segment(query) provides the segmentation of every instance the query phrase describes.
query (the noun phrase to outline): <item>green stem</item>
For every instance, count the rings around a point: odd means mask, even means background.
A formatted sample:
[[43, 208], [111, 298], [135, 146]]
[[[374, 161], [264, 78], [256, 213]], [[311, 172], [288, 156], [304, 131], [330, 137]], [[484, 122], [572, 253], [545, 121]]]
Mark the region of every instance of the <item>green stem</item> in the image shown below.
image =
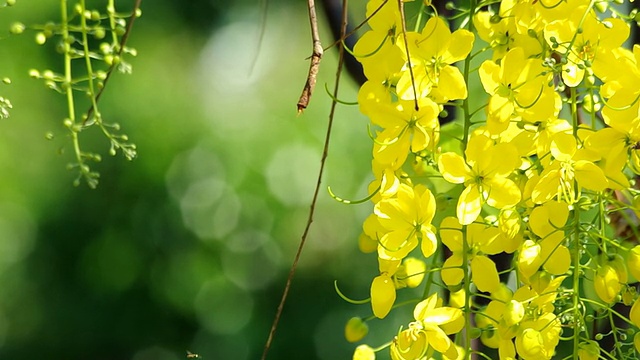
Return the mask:
[[[429, 295], [431, 287], [433, 283], [433, 279], [434, 273], [436, 271], [428, 271], [427, 281], [426, 281], [422, 299], [426, 299]], [[429, 267], [429, 269], [435, 269], [436, 260], [440, 258], [439, 252], [440, 254], [440, 247], [436, 247], [436, 250], [431, 259], [431, 263]]]
[[572, 119], [573, 133], [574, 136], [577, 141], [579, 139], [577, 134], [579, 126], [578, 117], [577, 100], [576, 89], [572, 87], [570, 89], [570, 102]]
[[465, 323], [465, 327], [464, 336], [465, 346], [464, 348], [467, 352], [466, 359], [470, 359], [471, 351], [471, 306], [470, 287], [469, 264], [468, 265], [469, 258], [468, 254], [469, 248], [467, 241], [467, 234], [466, 229], [464, 229], [462, 242], [463, 246], [463, 256], [462, 267], [464, 272], [464, 276], [463, 281], [464, 281], [465, 301], [464, 305]]
[[[82, 13], [80, 17], [81, 25], [82, 41], [83, 45], [84, 55], [88, 76], [87, 82], [88, 82], [89, 93], [94, 111], [94, 116], [97, 123], [101, 124], [100, 115], [97, 107], [96, 96], [94, 86], [92, 64], [91, 62], [90, 51], [88, 43], [88, 32], [89, 30], [86, 22], [86, 18]], [[86, 9], [85, 0], [81, 0], [80, 3], [83, 13]]]
[[[470, 284], [468, 252], [469, 248], [467, 241], [467, 232], [463, 231], [463, 262], [464, 279], [465, 301], [464, 308], [465, 318], [464, 347], [466, 354], [465, 358], [470, 359], [472, 354], [471, 339], [470, 335], [472, 330], [471, 321]], [[462, 107], [464, 116], [463, 145], [466, 146], [469, 137], [471, 122], [471, 115], [470, 110], [469, 97], [464, 99]], [[467, 23], [467, 28], [470, 32], [474, 31], [473, 21], [471, 21], [476, 9], [476, 0], [470, 0], [469, 5], [469, 20]], [[463, 76], [466, 84], [469, 85], [469, 77], [471, 65], [471, 57], [467, 56], [464, 62]]]
[[612, 313], [611, 311], [608, 311], [608, 315], [610, 323], [611, 328], [611, 332], [613, 336], [614, 340], [613, 344], [619, 356], [619, 359], [623, 359], [624, 357], [621, 349], [619, 345], [618, 347], [619, 341], [619, 340], [617, 336], [617, 330], [615, 322], [613, 318]]
[[[573, 270], [573, 328], [573, 352], [574, 356], [577, 356], [579, 348], [579, 343], [580, 337], [579, 335], [582, 322], [582, 317], [579, 310], [580, 300], [580, 252], [581, 248], [580, 239], [580, 215], [579, 208], [577, 205], [574, 209], [574, 237], [573, 258], [572, 260], [574, 269]], [[572, 91], [572, 97], [576, 92]], [[575, 106], [575, 102], [572, 106]]]
[[[466, 144], [469, 136], [469, 131], [471, 124], [471, 115], [469, 107], [469, 97], [467, 96], [463, 101], [462, 107], [464, 116], [463, 144]], [[469, 80], [471, 57], [467, 56], [464, 62], [463, 75], [465, 82], [468, 87]], [[476, 2], [475, 0], [470, 0], [470, 5], [469, 16], [471, 20], [475, 12]], [[474, 30], [473, 21], [469, 20], [467, 24], [467, 28], [471, 33]]]
[[84, 162], [79, 142], [78, 134], [80, 130], [76, 122], [74, 97], [72, 83], [73, 83], [72, 74], [72, 60], [70, 50], [71, 44], [69, 30], [68, 7], [67, 0], [61, 0], [60, 7], [61, 11], [62, 33], [62, 41], [64, 48], [64, 82], [62, 86], [67, 98], [68, 118], [65, 123], [71, 133], [71, 136], [76, 160], [79, 168], [80, 174], [86, 178], [90, 187], [95, 187], [95, 183], [91, 181], [90, 171], [88, 167]]
[[64, 84], [63, 84], [67, 97], [67, 101], [69, 118], [74, 126], [75, 124], [75, 110], [73, 94], [71, 87], [72, 82], [71, 63], [71, 59], [69, 51], [66, 48], [70, 46], [68, 41], [69, 37], [67, 0], [61, 0], [61, 8], [62, 30], [63, 43], [65, 47], [64, 58], [64, 67], [65, 71], [64, 78]]

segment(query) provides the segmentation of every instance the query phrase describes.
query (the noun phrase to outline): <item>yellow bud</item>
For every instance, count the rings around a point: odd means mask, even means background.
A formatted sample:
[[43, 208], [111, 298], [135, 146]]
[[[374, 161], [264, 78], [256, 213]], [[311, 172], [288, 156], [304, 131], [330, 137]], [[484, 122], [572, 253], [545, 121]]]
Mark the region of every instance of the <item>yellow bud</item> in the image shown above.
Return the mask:
[[627, 285], [623, 287], [621, 294], [622, 301], [626, 306], [630, 306], [633, 302], [636, 295], [636, 291], [635, 287], [629, 286]]
[[629, 253], [627, 259], [627, 264], [628, 270], [631, 274], [636, 280], [640, 280], [640, 245], [636, 245]]
[[352, 359], [355, 360], [375, 360], [375, 353], [373, 349], [369, 346], [364, 344], [360, 345], [356, 348]]
[[505, 324], [509, 327], [518, 323], [524, 318], [525, 313], [525, 309], [521, 302], [515, 300], [511, 300], [507, 305], [503, 318], [505, 320]]
[[516, 347], [517, 353], [521, 355], [522, 358], [526, 360], [543, 359], [545, 358], [544, 347], [544, 341], [541, 333], [533, 328], [528, 328], [523, 331], [521, 335], [516, 337]]
[[594, 286], [596, 293], [601, 300], [608, 304], [610, 304], [614, 302], [621, 289], [621, 287], [617, 273], [613, 267], [607, 264], [599, 267], [594, 278]]
[[551, 274], [545, 271], [539, 271], [533, 275], [530, 279], [531, 285], [535, 292], [541, 295], [549, 285], [551, 281]]
[[40, 32], [36, 34], [35, 40], [38, 45], [43, 45], [46, 41], [46, 37], [44, 33]]
[[464, 288], [452, 293], [451, 292], [449, 302], [449, 306], [457, 308], [463, 308], [465, 303], [465, 292]]
[[349, 319], [345, 327], [345, 336], [346, 340], [352, 343], [362, 340], [368, 333], [368, 326], [361, 318], [357, 317], [353, 317]]
[[382, 319], [389, 313], [395, 301], [396, 295], [396, 291], [394, 283], [388, 274], [384, 274], [374, 278], [371, 288], [371, 299], [372, 309], [375, 316]]
[[518, 258], [518, 268], [524, 277], [525, 282], [528, 282], [530, 277], [534, 275], [539, 268], [542, 263], [543, 259], [539, 256], [541, 251], [541, 246], [533, 241], [528, 239], [521, 245], [520, 252]]
[[423, 279], [426, 270], [426, 266], [425, 262], [417, 258], [409, 257], [404, 260], [404, 265], [407, 277], [405, 281], [409, 288], [414, 288], [420, 285]]
[[594, 341], [589, 341], [580, 343], [578, 352], [579, 360], [598, 360], [600, 353], [600, 348], [598, 344]]
[[502, 234], [504, 234], [507, 238], [512, 239], [520, 232], [521, 228], [521, 219], [519, 214], [516, 210], [512, 209], [503, 209], [500, 213], [498, 218], [499, 224], [499, 228]]
[[640, 298], [636, 300], [631, 308], [629, 316], [629, 318], [631, 321], [636, 327], [640, 327]]
[[366, 253], [371, 253], [376, 251], [377, 249], [378, 244], [377, 240], [373, 239], [365, 234], [366, 233], [361, 233], [358, 240], [358, 246], [361, 252]]
[[624, 283], [624, 284], [628, 283], [628, 275], [624, 260], [622, 256], [618, 254], [616, 254], [613, 259], [609, 261], [609, 265], [611, 265], [617, 273], [620, 283]]
[[496, 291], [492, 292], [491, 295], [492, 298], [500, 301], [505, 302], [509, 301], [513, 296], [513, 292], [506, 284], [502, 283], [501, 283], [499, 287]]
[[637, 352], [640, 352], [640, 332], [636, 332], [636, 334], [634, 336], [634, 341], [633, 339], [634, 345], [634, 346]]

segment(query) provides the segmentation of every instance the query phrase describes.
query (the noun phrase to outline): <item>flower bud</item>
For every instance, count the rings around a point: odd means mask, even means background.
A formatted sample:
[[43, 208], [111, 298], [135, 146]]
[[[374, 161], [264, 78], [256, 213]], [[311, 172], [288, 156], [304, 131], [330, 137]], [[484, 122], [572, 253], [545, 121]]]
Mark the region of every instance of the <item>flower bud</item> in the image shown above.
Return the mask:
[[352, 359], [355, 360], [375, 360], [375, 353], [373, 349], [369, 346], [365, 344], [361, 344], [363, 345], [360, 345], [356, 348]]
[[25, 28], [26, 28], [24, 24], [20, 22], [16, 22], [12, 24], [10, 28], [10, 33], [15, 34], [20, 34], [24, 32]]
[[599, 267], [594, 277], [594, 286], [596, 293], [601, 300], [608, 304], [613, 303], [620, 292], [621, 287], [618, 275], [614, 268], [610, 264], [606, 264]]
[[396, 295], [396, 291], [394, 283], [390, 276], [386, 274], [375, 277], [371, 287], [371, 299], [372, 309], [375, 316], [381, 319], [385, 317], [390, 311], [395, 301]]
[[[627, 266], [628, 270], [631, 274], [636, 280], [640, 280], [640, 245], [637, 245], [630, 251], [627, 257]], [[640, 197], [637, 198], [640, 199]]]
[[509, 327], [518, 323], [524, 318], [525, 314], [525, 309], [521, 302], [515, 300], [511, 300], [507, 305], [503, 318], [505, 322], [505, 325]]
[[345, 336], [346, 340], [352, 343], [357, 342], [363, 339], [368, 333], [368, 327], [366, 323], [359, 317], [353, 317], [349, 319], [345, 327]]
[[583, 342], [579, 344], [579, 348], [578, 352], [579, 360], [598, 360], [600, 353], [600, 347], [596, 342], [592, 341], [586, 341], [588, 342]]
[[636, 327], [640, 327], [640, 298], [638, 298], [634, 303], [632, 307], [631, 308], [629, 315], [629, 319]]

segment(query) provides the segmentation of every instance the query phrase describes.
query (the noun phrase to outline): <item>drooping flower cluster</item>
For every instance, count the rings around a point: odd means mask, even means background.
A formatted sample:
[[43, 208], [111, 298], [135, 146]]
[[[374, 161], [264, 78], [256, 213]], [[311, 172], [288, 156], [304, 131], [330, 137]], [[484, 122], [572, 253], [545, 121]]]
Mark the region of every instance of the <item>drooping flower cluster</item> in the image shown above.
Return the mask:
[[[635, 12], [626, 15], [604, 1], [568, 0], [559, 1], [519, 0], [470, 4], [470, 9], [455, 8], [450, 20], [440, 16], [426, 0], [417, 16], [406, 16], [403, 0], [369, 0], [366, 13], [369, 27], [352, 51], [363, 66], [368, 81], [359, 89], [358, 100], [361, 112], [369, 117], [373, 131], [372, 167], [375, 179], [370, 186], [373, 211], [364, 224], [359, 246], [364, 252], [377, 253], [379, 274], [372, 279], [370, 290], [373, 316], [384, 319], [396, 304], [397, 290], [421, 286], [413, 318], [388, 344], [393, 359], [470, 359], [472, 342], [479, 341], [486, 347], [498, 349], [500, 359], [550, 359], [561, 353], [573, 353], [574, 359], [635, 358], [640, 350], [640, 335], [630, 339], [626, 328], [633, 332], [640, 326], [640, 299], [634, 283], [640, 279], [640, 246], [630, 242], [637, 233], [640, 193], [634, 186], [640, 175], [640, 46], [624, 49]], [[361, 344], [353, 359], [375, 359], [374, 349]], [[454, 110], [458, 121], [441, 129], [440, 116]], [[597, 341], [610, 336], [618, 345], [606, 350]], [[496, 264], [492, 256], [512, 257], [506, 264]], [[355, 343], [367, 334], [363, 330], [348, 338]], [[610, 309], [615, 303], [627, 306], [626, 313]], [[607, 318], [612, 328], [602, 330], [600, 318]], [[450, 290], [448, 304], [439, 294]], [[465, 19], [458, 30], [454, 19]]]

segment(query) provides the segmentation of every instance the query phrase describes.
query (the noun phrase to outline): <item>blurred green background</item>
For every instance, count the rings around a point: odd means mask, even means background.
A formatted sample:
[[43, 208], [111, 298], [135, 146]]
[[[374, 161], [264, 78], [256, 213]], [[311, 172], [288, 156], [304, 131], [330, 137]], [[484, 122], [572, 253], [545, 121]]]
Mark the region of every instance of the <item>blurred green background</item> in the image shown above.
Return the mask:
[[[311, 45], [305, 1], [270, 0], [264, 43], [258, 52], [261, 6], [249, 1], [142, 1], [143, 16], [137, 20], [128, 44], [140, 54], [130, 59], [134, 74], [113, 76], [101, 101], [101, 112], [108, 122], [118, 122], [138, 148], [138, 158], [129, 163], [122, 156], [108, 157], [108, 142], [94, 129], [81, 134], [85, 150], [101, 153], [104, 160], [92, 167], [102, 175], [97, 190], [71, 186], [76, 174], [65, 169], [72, 156], [71, 142], [64, 125], [66, 99], [28, 76], [28, 69], [61, 71], [62, 58], [50, 45], [36, 46], [33, 30], [18, 36], [9, 36], [9, 25], [18, 20], [29, 26], [59, 20], [59, 2], [18, 0], [14, 7], [0, 9], [0, 77], [11, 77], [12, 85], [0, 85], [0, 94], [13, 102], [11, 117], [0, 124], [0, 359], [185, 359], [187, 349], [206, 359], [257, 359], [261, 353], [306, 219], [318, 168], [330, 104], [323, 85], [333, 86], [337, 51], [328, 51], [323, 60], [318, 86], [310, 107], [302, 116], [296, 117], [295, 106], [306, 76]], [[336, 296], [334, 279], [348, 296], [358, 299], [367, 298], [369, 285], [377, 267], [375, 257], [361, 255], [356, 248], [362, 221], [371, 210], [369, 205], [351, 206], [339, 204], [327, 195], [326, 185], [345, 198], [364, 198], [370, 177], [371, 142], [366, 131], [367, 121], [354, 106], [338, 108], [326, 173], [314, 223], [270, 355], [270, 359], [347, 359], [355, 347], [344, 340], [343, 327], [349, 317], [371, 315], [369, 305], [353, 306]], [[346, 77], [341, 92], [343, 100], [355, 101], [357, 86]], [[372, 328], [371, 343], [388, 341], [394, 329], [388, 326], [383, 334]], [[122, 11], [130, 9], [133, 2], [117, 1]], [[330, 36], [323, 22], [321, 32], [327, 44]], [[89, 7], [101, 7], [104, 1], [87, 1]], [[54, 140], [44, 139], [47, 132], [54, 133]], [[255, 70], [249, 68], [257, 55]]]

